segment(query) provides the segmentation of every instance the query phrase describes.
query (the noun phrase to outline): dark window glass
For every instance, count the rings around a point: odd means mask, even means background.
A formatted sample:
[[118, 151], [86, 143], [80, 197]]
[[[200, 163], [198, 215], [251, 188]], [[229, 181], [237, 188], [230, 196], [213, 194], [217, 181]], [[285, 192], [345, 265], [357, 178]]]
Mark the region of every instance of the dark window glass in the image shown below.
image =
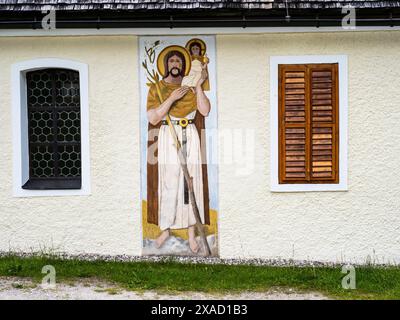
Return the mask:
[[29, 181], [22, 187], [26, 189], [81, 189], [81, 167], [80, 104], [79, 73], [71, 70], [57, 69], [44, 69], [26, 73], [27, 87], [27, 97], [29, 136]]

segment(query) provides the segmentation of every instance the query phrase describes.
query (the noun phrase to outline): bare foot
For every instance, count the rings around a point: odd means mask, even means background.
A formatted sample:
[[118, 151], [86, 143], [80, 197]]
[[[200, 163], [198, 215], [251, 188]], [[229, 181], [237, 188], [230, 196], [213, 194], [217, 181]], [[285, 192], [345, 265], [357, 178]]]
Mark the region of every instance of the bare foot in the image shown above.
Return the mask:
[[194, 253], [198, 253], [200, 247], [199, 246], [199, 245], [195, 239], [193, 238], [194, 239], [189, 239], [189, 246], [192, 252]]
[[170, 236], [169, 229], [165, 230], [164, 230], [156, 240], [155, 242], [155, 246], [158, 250], [161, 247], [168, 238]]

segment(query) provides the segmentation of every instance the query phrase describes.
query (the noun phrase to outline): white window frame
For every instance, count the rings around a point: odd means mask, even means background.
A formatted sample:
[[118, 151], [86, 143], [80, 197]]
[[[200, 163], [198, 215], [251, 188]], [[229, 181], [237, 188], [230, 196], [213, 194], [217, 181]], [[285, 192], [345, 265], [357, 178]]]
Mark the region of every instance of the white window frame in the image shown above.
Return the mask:
[[[11, 74], [12, 104], [13, 149], [13, 196], [18, 197], [53, 196], [89, 195], [91, 191], [90, 184], [89, 123], [88, 75], [88, 65], [80, 62], [53, 58], [44, 58], [20, 62], [12, 65]], [[47, 68], [60, 68], [73, 70], [79, 72], [80, 88], [81, 139], [81, 188], [68, 190], [64, 189], [58, 190], [28, 190], [21, 188], [29, 180], [29, 156], [28, 119], [26, 95], [27, 91], [26, 84], [26, 73], [32, 71]]]
[[[348, 151], [348, 63], [347, 55], [308, 55], [304, 56], [270, 56], [270, 112], [271, 134], [271, 145], [270, 149], [271, 161], [271, 192], [297, 192], [320, 191], [348, 191], [348, 179], [347, 175], [348, 171], [347, 155]], [[278, 110], [279, 106], [278, 95], [278, 66], [281, 64], [318, 64], [321, 63], [338, 63], [339, 91], [339, 183], [309, 184], [279, 184], [279, 125]]]

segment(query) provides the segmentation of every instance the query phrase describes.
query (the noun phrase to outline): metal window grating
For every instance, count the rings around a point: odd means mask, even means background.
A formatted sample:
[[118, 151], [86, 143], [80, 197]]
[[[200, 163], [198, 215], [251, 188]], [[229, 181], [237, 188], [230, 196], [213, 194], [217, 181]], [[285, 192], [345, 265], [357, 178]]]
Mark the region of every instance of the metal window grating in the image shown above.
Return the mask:
[[27, 97], [29, 136], [29, 181], [22, 187], [28, 189], [76, 189], [81, 187], [81, 147], [80, 124], [80, 99], [79, 72], [65, 69], [43, 69], [26, 73], [27, 89]]

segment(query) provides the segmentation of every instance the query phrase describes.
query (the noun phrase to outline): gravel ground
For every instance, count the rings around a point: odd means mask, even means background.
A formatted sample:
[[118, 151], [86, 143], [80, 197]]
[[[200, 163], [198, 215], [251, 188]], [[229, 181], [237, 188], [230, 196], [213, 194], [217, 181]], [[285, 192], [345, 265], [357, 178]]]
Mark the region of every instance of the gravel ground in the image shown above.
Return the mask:
[[271, 290], [267, 292], [244, 292], [237, 294], [213, 294], [193, 292], [177, 293], [167, 293], [152, 291], [128, 291], [112, 284], [100, 281], [92, 280], [77, 281], [72, 283], [67, 283], [57, 284], [55, 289], [46, 289], [26, 278], [20, 278], [0, 277], [0, 300], [104, 300], [119, 300], [123, 299], [136, 300], [213, 300], [217, 299], [230, 300], [236, 299], [251, 300], [312, 300], [329, 299], [320, 293], [302, 293], [289, 289], [282, 290], [278, 289]]

